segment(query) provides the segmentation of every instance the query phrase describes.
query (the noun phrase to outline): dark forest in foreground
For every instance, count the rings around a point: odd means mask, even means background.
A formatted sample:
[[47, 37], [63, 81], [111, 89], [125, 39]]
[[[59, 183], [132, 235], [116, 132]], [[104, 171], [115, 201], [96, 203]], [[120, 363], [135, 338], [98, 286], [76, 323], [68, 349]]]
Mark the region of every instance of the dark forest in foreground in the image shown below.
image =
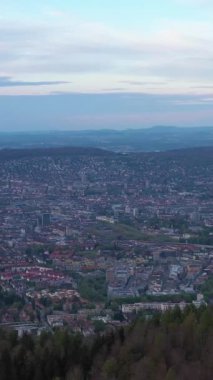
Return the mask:
[[189, 308], [182, 312], [178, 309], [159, 315], [155, 315], [152, 319], [146, 320], [142, 317], [127, 328], [112, 332], [87, 338], [80, 335], [75, 335], [65, 330], [59, 330], [52, 334], [44, 332], [40, 337], [36, 338], [26, 335], [19, 340], [14, 332], [0, 331], [0, 376], [1, 380], [94, 380], [127, 380], [186, 380], [190, 379], [197, 380], [211, 380], [213, 372], [213, 311], [212, 307], [200, 309]]

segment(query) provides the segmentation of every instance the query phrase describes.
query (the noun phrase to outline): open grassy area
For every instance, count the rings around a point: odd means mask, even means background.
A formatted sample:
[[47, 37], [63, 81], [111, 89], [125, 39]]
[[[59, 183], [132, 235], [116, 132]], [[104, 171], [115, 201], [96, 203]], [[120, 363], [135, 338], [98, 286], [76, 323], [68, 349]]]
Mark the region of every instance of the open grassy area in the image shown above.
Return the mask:
[[[93, 228], [90, 232], [100, 237], [104, 237], [108, 236], [109, 240], [117, 240], [122, 239], [143, 241], [152, 242], [169, 242], [173, 241], [172, 239], [167, 236], [161, 235], [157, 235], [145, 233], [142, 232], [138, 229], [136, 227], [121, 223], [117, 223], [108, 225], [107, 223], [103, 222], [99, 225], [101, 226], [93, 227]], [[108, 226], [107, 232], [104, 228], [103, 230], [103, 225]]]

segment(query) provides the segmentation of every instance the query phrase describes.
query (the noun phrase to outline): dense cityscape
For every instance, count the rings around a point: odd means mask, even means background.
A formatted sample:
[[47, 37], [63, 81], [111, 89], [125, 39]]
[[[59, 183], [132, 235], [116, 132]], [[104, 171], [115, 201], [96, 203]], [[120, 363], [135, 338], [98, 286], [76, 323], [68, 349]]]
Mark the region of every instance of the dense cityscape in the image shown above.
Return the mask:
[[21, 336], [25, 331], [39, 333], [43, 330], [50, 331], [56, 327], [66, 326], [72, 331], [88, 335], [125, 325], [141, 313], [152, 314], [153, 310], [164, 311], [178, 306], [183, 310], [190, 303], [196, 307], [212, 303], [213, 249], [213, 177], [212, 148], [192, 149], [159, 153], [115, 153], [91, 148], [59, 148], [61, 149], [9, 150], [1, 151], [0, 162], [0, 207], [1, 218], [0, 241], [1, 293], [0, 316], [1, 326], [15, 328]]
[[0, 380], [213, 380], [213, 69], [213, 0], [207, 0], [128, 0], [122, 1], [11, 0], [0, 2]]

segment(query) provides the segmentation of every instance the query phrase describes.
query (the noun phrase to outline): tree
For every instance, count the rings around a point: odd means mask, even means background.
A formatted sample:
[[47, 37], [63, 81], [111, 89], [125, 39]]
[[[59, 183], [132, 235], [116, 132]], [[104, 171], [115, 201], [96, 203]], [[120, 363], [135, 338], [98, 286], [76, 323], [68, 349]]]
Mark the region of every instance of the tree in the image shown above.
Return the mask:
[[176, 374], [173, 368], [170, 368], [167, 373], [165, 380], [176, 380], [177, 379]]
[[115, 378], [117, 369], [117, 363], [115, 359], [113, 358], [111, 358], [107, 360], [104, 364], [103, 369], [103, 373], [106, 375], [107, 379], [111, 379]]
[[106, 327], [104, 322], [101, 320], [95, 320], [93, 323], [94, 327], [94, 331], [97, 333], [103, 332], [104, 331]]

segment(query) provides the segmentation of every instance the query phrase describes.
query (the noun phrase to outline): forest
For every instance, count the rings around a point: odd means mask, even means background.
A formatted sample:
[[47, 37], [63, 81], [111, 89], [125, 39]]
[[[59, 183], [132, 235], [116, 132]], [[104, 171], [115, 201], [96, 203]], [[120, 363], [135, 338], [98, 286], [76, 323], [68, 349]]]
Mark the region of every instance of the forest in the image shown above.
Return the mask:
[[80, 334], [75, 334], [65, 329], [42, 333], [38, 338], [28, 335], [18, 338], [15, 331], [0, 330], [0, 380], [7, 380], [131, 380], [187, 380], [193, 378], [193, 380], [211, 380], [213, 372], [213, 306], [197, 309], [191, 306], [181, 312], [178, 308], [172, 311], [168, 311], [162, 314], [154, 314], [151, 318], [143, 315], [128, 326], [87, 337]]

